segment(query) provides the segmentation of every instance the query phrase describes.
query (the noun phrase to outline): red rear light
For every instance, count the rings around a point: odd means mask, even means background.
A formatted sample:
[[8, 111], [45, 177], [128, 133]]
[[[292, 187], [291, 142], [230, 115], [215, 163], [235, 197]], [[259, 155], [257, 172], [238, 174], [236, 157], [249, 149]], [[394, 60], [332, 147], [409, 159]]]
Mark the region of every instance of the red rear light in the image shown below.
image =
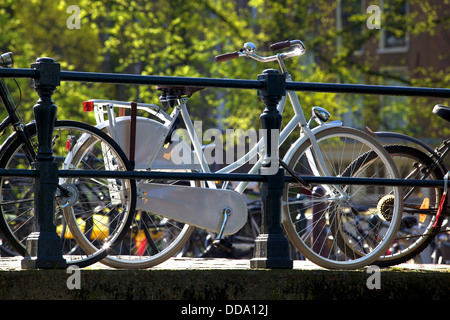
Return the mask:
[[74, 137], [70, 135], [67, 137], [66, 146], [66, 151], [71, 151], [73, 144]]
[[93, 101], [87, 101], [83, 102], [83, 111], [85, 112], [89, 112], [94, 110], [94, 105]]

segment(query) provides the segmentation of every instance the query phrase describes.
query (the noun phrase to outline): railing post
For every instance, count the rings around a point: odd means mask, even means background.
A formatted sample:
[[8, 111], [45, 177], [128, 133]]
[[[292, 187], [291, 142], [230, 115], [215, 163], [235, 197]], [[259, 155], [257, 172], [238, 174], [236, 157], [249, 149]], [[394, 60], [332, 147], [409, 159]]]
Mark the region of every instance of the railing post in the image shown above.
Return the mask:
[[258, 92], [266, 107], [260, 118], [262, 128], [265, 132], [265, 148], [268, 161], [261, 170], [261, 173], [267, 175], [267, 181], [263, 182], [261, 187], [262, 207], [262, 218], [261, 233], [255, 241], [255, 245], [254, 258], [250, 260], [250, 264], [251, 268], [270, 268], [289, 269], [293, 267], [293, 262], [289, 255], [289, 245], [281, 226], [281, 197], [283, 193], [284, 183], [284, 170], [279, 167], [278, 148], [278, 140], [282, 117], [277, 108], [279, 102], [285, 94], [285, 75], [281, 74], [278, 70], [268, 69], [258, 76], [258, 80], [263, 80], [266, 84], [266, 88]]
[[60, 65], [50, 58], [39, 58], [30, 67], [36, 71], [35, 89], [39, 96], [39, 99], [34, 107], [34, 112], [37, 130], [38, 140], [38, 147], [37, 160], [34, 166], [38, 173], [33, 186], [34, 192], [36, 229], [27, 239], [27, 255], [22, 261], [22, 268], [27, 269], [43, 269], [66, 268], [66, 262], [62, 255], [62, 250], [61, 241], [56, 231], [56, 227], [54, 223], [55, 205], [54, 205], [56, 189], [58, 182], [58, 169], [57, 164], [54, 160], [52, 152], [52, 138], [57, 109], [52, 100], [52, 96], [60, 82]]

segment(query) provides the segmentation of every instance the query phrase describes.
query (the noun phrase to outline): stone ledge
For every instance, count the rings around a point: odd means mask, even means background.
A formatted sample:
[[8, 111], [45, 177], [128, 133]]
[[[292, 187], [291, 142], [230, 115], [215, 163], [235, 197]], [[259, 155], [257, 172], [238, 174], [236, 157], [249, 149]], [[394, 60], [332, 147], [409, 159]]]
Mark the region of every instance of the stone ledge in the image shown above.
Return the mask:
[[249, 269], [249, 260], [205, 259], [172, 259], [156, 268], [143, 270], [117, 270], [103, 267], [100, 263], [80, 271], [80, 289], [68, 289], [67, 284], [68, 279], [72, 274], [62, 270], [19, 270], [11, 260], [7, 263], [0, 260], [0, 300], [137, 300], [308, 300], [324, 299], [329, 300], [356, 300], [360, 299], [397, 300], [449, 300], [450, 268], [446, 265], [400, 265], [394, 268], [382, 269], [380, 273], [380, 289], [368, 289], [367, 282], [371, 274], [366, 269], [350, 271], [326, 270], [302, 261], [295, 261], [293, 269]]

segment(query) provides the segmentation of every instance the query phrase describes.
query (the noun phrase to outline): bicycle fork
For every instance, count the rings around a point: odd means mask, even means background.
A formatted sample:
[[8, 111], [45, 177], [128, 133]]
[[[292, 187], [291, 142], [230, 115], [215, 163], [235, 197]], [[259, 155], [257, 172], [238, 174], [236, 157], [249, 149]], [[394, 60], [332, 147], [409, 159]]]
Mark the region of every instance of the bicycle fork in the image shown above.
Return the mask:
[[[313, 172], [316, 176], [320, 176], [329, 177], [331, 176], [328, 170], [324, 159], [321, 152], [317, 141], [314, 135], [310, 129], [306, 126], [302, 128], [304, 133], [310, 141], [312, 146], [312, 151], [307, 149], [306, 155], [308, 162]], [[331, 195], [335, 195], [337, 192], [341, 198], [346, 199], [348, 198], [348, 195], [343, 191], [341, 187], [337, 185], [331, 186], [327, 185], [323, 185], [324, 189], [325, 189], [327, 194]]]

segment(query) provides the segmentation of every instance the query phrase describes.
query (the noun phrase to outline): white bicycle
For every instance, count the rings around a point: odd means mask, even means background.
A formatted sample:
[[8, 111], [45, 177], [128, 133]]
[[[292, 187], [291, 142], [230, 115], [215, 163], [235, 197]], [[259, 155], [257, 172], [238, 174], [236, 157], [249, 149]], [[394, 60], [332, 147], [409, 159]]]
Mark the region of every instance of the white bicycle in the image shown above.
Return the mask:
[[[400, 188], [375, 185], [339, 185], [325, 184], [312, 188], [299, 183], [287, 183], [282, 200], [282, 224], [289, 239], [303, 256], [320, 266], [332, 269], [353, 269], [363, 267], [375, 261], [389, 246], [399, 226], [402, 206]], [[175, 255], [189, 238], [195, 227], [219, 234], [218, 238], [236, 233], [247, 221], [247, 208], [242, 195], [250, 182], [241, 182], [231, 191], [225, 182], [220, 188], [212, 181], [203, 182], [195, 181], [140, 179], [137, 183], [136, 213], [129, 232], [115, 253], [102, 260], [108, 266], [119, 268], [147, 268], [157, 265]], [[202, 146], [188, 112], [187, 104], [189, 96], [202, 88], [185, 86], [156, 86], [162, 93], [160, 99], [162, 107], [150, 104], [103, 100], [91, 100], [84, 103], [85, 109], [95, 111], [97, 127], [112, 136], [133, 163], [136, 171], [210, 172], [205, 153], [207, 149]], [[343, 126], [340, 121], [327, 121], [330, 116], [325, 109], [316, 107], [312, 109], [312, 117], [308, 122], [304, 115], [296, 92], [288, 91], [277, 107], [282, 115], [288, 97], [295, 114], [279, 134], [279, 145], [283, 144], [294, 130], [300, 128], [300, 137], [292, 144], [280, 163], [294, 176], [357, 177], [398, 178], [397, 169], [389, 155], [379, 143], [369, 135], [361, 131]], [[300, 40], [276, 43], [272, 48], [282, 52], [264, 57], [256, 54], [253, 43], [246, 43], [240, 51], [217, 56], [215, 61], [220, 62], [240, 57], [247, 57], [260, 62], [277, 62], [287, 81], [292, 81], [283, 60], [305, 54], [305, 46]], [[248, 153], [216, 172], [229, 174], [250, 161], [253, 165], [248, 173], [259, 173], [265, 157], [263, 136]], [[377, 216], [390, 226], [382, 233], [377, 232], [378, 225], [368, 226], [377, 237], [368, 241], [358, 234], [356, 226], [363, 217]], [[94, 250], [82, 232], [77, 232], [76, 228], [72, 232], [85, 251]], [[373, 153], [377, 155], [354, 170], [349, 165], [359, 158]], [[176, 130], [183, 122], [190, 142], [180, 137]], [[119, 114], [125, 109], [130, 109], [130, 115]], [[70, 167], [70, 154], [64, 162]], [[183, 155], [180, 162], [180, 150], [186, 151]], [[77, 150], [72, 150], [72, 155], [75, 159]], [[166, 112], [167, 107], [173, 109], [170, 114]]]

